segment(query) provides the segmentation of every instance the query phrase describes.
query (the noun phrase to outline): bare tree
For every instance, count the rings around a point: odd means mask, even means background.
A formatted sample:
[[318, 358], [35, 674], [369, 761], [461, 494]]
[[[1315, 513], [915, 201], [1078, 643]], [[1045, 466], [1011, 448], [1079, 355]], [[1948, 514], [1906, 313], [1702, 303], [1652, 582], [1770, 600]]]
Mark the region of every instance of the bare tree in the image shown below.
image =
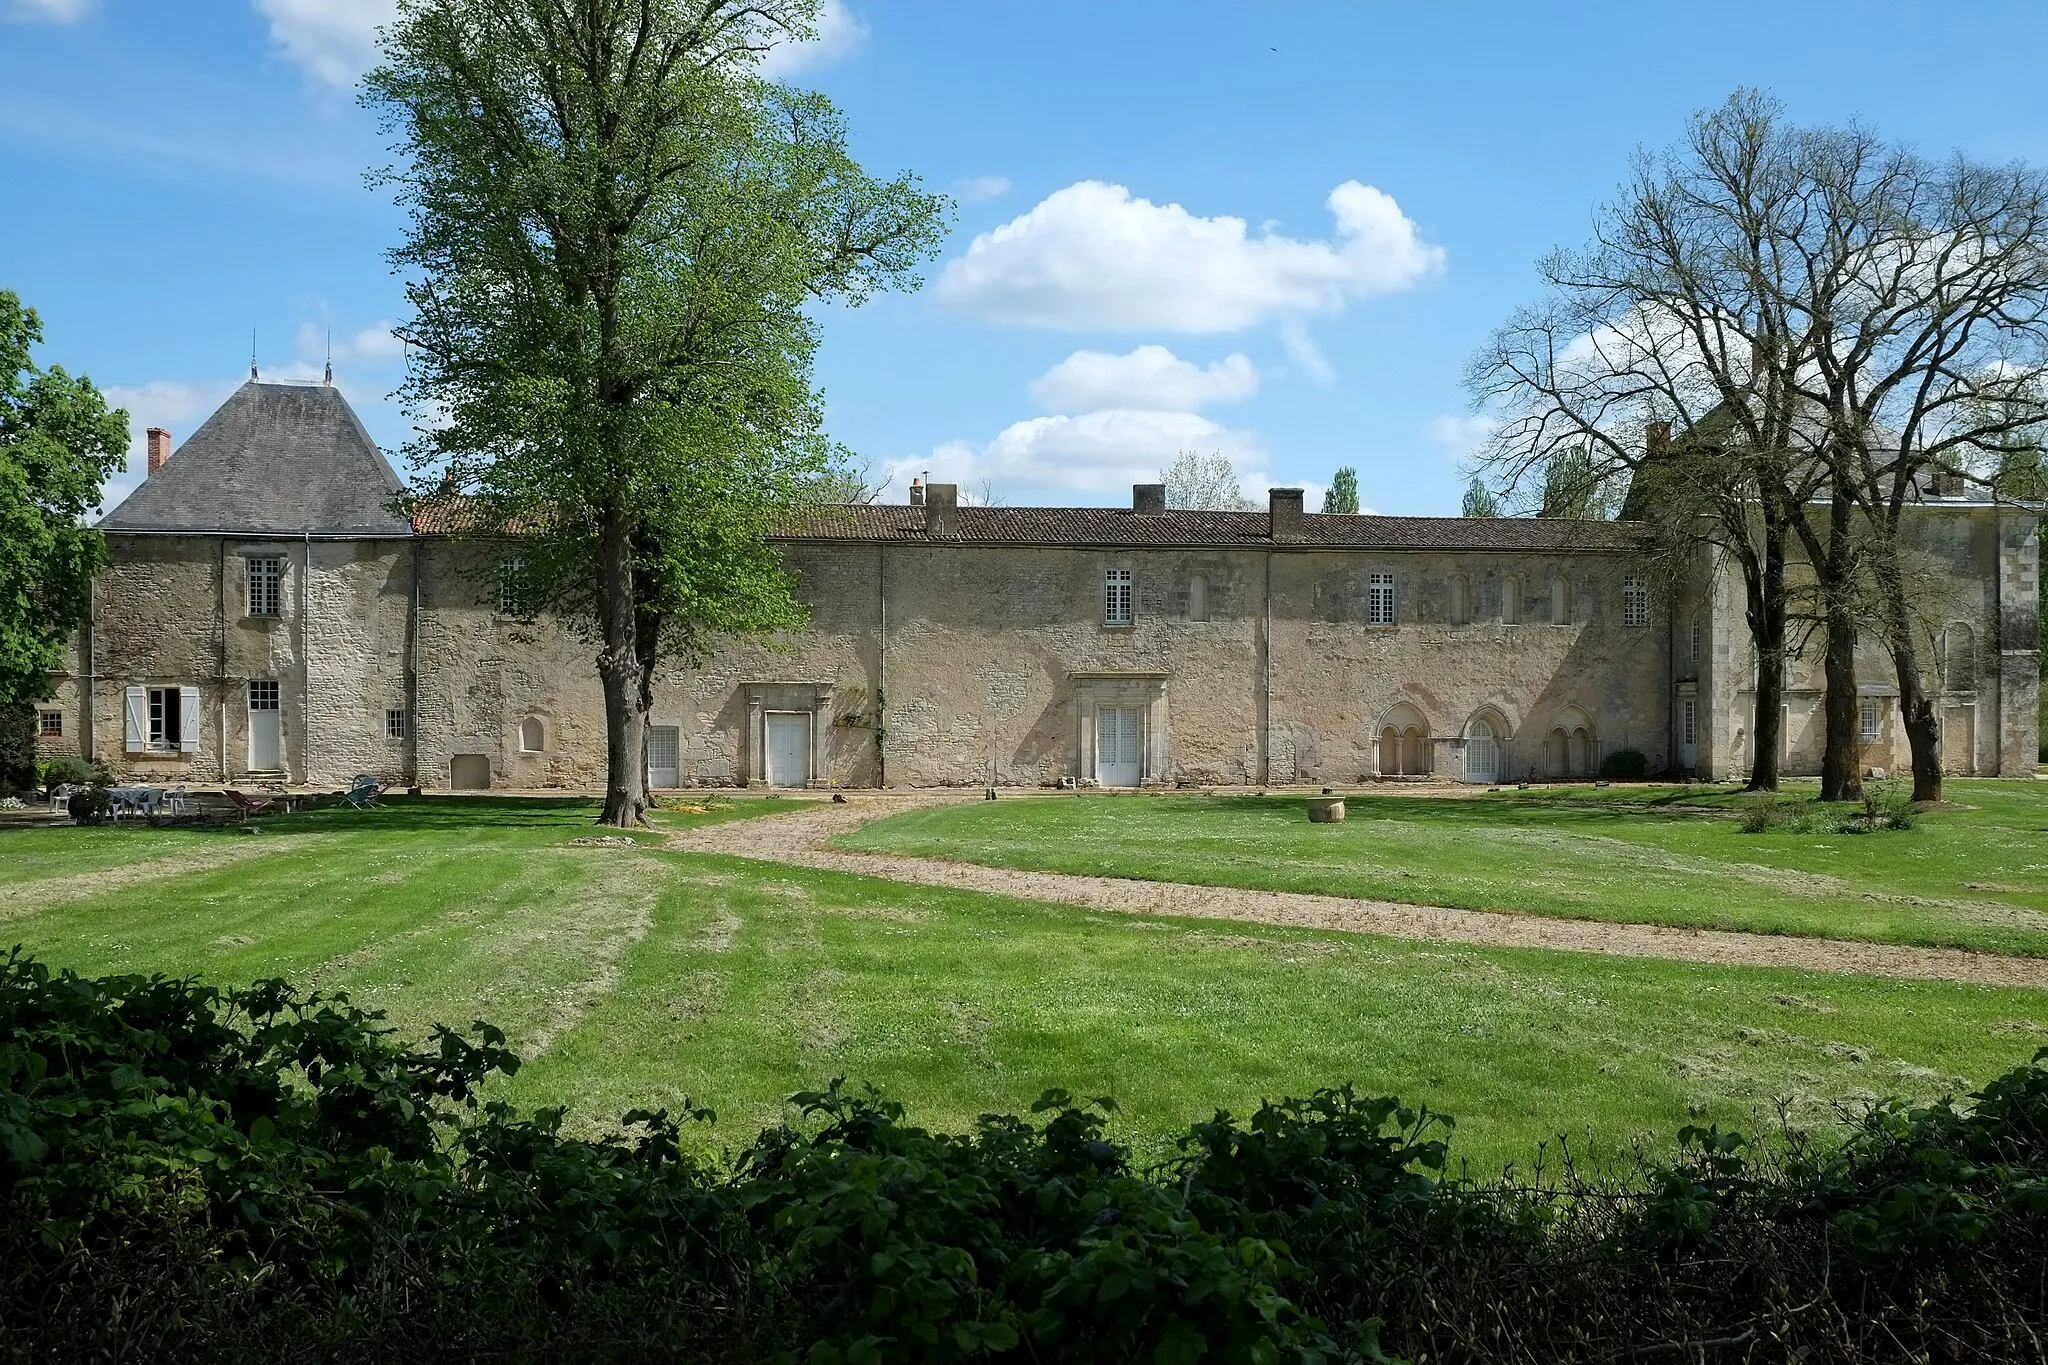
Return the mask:
[[1755, 733], [1758, 765], [1774, 756], [1786, 617], [1785, 552], [1796, 543], [1812, 571], [1815, 612], [1825, 635], [1826, 715], [1823, 798], [1858, 795], [1855, 653], [1861, 616], [1873, 620], [1896, 665], [1919, 800], [1940, 795], [1939, 733], [1918, 665], [1925, 642], [1902, 549], [1906, 516], [1936, 461], [1989, 469], [2038, 441], [2048, 275], [2048, 193], [2032, 168], [1922, 159], [1862, 129], [1801, 129], [1784, 124], [1776, 101], [1747, 90], [1694, 120], [1686, 141], [1667, 153], [1641, 156], [1616, 202], [1600, 210], [1593, 243], [1542, 262], [1549, 298], [1515, 315], [1472, 364], [1473, 394], [1504, 416], [1487, 461], [1510, 482], [1539, 479], [1562, 450], [1582, 445], [1597, 476], [1636, 479], [1632, 510], [1651, 509], [1656, 495], [1743, 568], [1759, 667]]
[[1201, 510], [1247, 510], [1254, 506], [1242, 493], [1240, 475], [1228, 457], [1219, 452], [1205, 453], [1184, 449], [1169, 468], [1161, 471], [1161, 480], [1165, 484], [1167, 506], [1176, 509]]

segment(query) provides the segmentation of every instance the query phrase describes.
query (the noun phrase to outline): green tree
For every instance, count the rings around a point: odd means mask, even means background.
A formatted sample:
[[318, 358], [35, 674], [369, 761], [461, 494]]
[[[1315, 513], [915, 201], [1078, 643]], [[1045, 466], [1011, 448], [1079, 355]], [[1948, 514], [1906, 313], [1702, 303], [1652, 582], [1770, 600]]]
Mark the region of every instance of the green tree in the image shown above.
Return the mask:
[[1360, 510], [1356, 469], [1348, 466], [1336, 470], [1325, 496], [1322, 511], [1326, 514], [1356, 515]]
[[1495, 495], [1480, 477], [1475, 475], [1470, 480], [1464, 493], [1461, 515], [1467, 518], [1491, 518], [1500, 516], [1498, 502]]
[[813, 32], [818, 0], [404, 0], [363, 96], [391, 134], [400, 164], [382, 173], [412, 217], [392, 263], [410, 279], [408, 400], [437, 422], [411, 453], [420, 475], [466, 494], [464, 533], [481, 538], [518, 536], [532, 603], [584, 624], [594, 641], [608, 728], [607, 824], [644, 821], [646, 712], [661, 657], [701, 653], [715, 636], [787, 630], [804, 620], [791, 580], [767, 536], [782, 518], [817, 504], [834, 462], [811, 369], [818, 335], [806, 307], [827, 299], [856, 305], [881, 288], [908, 286], [943, 232], [947, 204], [906, 176], [878, 182], [850, 156], [843, 119], [826, 99], [759, 79], [756, 63], [770, 42]]
[[92, 577], [107, 561], [102, 537], [83, 520], [99, 503], [104, 480], [122, 467], [128, 442], [127, 413], [110, 409], [89, 378], [37, 365], [31, 352], [44, 339], [40, 319], [12, 292], [0, 290], [0, 707], [16, 713], [49, 695], [49, 673], [60, 666], [65, 642], [87, 618]]

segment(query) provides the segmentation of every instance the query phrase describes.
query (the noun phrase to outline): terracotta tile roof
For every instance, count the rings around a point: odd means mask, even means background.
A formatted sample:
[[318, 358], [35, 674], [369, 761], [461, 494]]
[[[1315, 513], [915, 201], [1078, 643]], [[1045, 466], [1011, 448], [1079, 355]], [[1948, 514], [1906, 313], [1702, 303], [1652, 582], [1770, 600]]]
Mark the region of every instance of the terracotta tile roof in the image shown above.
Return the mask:
[[[1265, 548], [1273, 545], [1266, 511], [1174, 511], [1147, 513], [1108, 507], [960, 507], [953, 512], [957, 535], [949, 540], [927, 534], [925, 508], [906, 505], [824, 507], [776, 538], [794, 541], [868, 541], [1046, 546], [1208, 548]], [[1281, 543], [1289, 548], [1383, 550], [1486, 550], [1515, 552], [1618, 551], [1641, 548], [1642, 537], [1630, 524], [1535, 518], [1441, 518], [1304, 514], [1299, 537]]]

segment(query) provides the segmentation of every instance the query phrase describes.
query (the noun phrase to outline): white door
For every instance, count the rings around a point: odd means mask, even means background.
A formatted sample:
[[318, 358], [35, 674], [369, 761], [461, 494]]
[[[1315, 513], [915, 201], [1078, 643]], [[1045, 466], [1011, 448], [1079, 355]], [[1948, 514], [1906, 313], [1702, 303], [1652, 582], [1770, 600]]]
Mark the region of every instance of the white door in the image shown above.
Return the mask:
[[649, 731], [648, 750], [648, 784], [651, 788], [662, 789], [677, 788], [680, 784], [679, 761], [679, 727], [669, 726], [652, 726]]
[[1466, 747], [1466, 778], [1468, 782], [1490, 784], [1496, 783], [1499, 758], [1497, 739], [1491, 729], [1482, 723], [1473, 727], [1467, 738]]
[[281, 769], [281, 717], [278, 682], [271, 680], [252, 680], [249, 684], [249, 714], [248, 769], [253, 772], [273, 772]]
[[1099, 784], [1108, 787], [1137, 787], [1143, 777], [1142, 740], [1142, 712], [1137, 708], [1100, 708], [1097, 713], [1097, 751], [1096, 774]]
[[769, 713], [765, 719], [767, 734], [767, 779], [771, 787], [803, 787], [810, 779], [810, 717], [808, 713]]

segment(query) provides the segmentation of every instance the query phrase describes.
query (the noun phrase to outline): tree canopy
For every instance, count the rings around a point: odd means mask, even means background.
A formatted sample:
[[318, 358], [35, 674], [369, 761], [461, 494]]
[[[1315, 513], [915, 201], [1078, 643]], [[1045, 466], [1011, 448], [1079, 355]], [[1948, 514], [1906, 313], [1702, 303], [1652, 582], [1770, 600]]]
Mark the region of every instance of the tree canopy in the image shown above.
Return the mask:
[[0, 708], [16, 708], [49, 696], [49, 672], [60, 667], [64, 642], [88, 617], [92, 577], [106, 562], [103, 540], [83, 519], [99, 505], [105, 480], [123, 466], [128, 442], [127, 413], [111, 409], [89, 378], [37, 365], [32, 352], [44, 339], [40, 319], [14, 292], [0, 290]]
[[1322, 511], [1326, 514], [1357, 515], [1360, 505], [1356, 468], [1346, 466], [1335, 471], [1331, 484], [1325, 495]]
[[1167, 506], [1174, 509], [1203, 510], [1245, 510], [1253, 506], [1243, 495], [1239, 474], [1230, 459], [1219, 451], [1203, 452], [1183, 450], [1172, 465], [1161, 471]]
[[408, 280], [409, 398], [428, 430], [410, 452], [424, 487], [465, 495], [461, 525], [475, 538], [517, 536], [530, 603], [585, 625], [595, 641], [608, 718], [608, 823], [644, 818], [645, 710], [662, 655], [698, 655], [719, 635], [769, 632], [801, 625], [804, 613], [768, 535], [781, 517], [830, 495], [836, 452], [826, 437], [812, 367], [818, 336], [809, 306], [828, 299], [856, 305], [881, 289], [911, 286], [942, 233], [947, 205], [908, 177], [871, 178], [850, 153], [845, 122], [826, 98], [760, 79], [757, 59], [771, 42], [812, 31], [817, 0], [594, 0], [568, 8], [547, 0], [406, 0], [365, 88], [401, 159], [381, 175], [411, 214], [408, 234], [391, 259]]

